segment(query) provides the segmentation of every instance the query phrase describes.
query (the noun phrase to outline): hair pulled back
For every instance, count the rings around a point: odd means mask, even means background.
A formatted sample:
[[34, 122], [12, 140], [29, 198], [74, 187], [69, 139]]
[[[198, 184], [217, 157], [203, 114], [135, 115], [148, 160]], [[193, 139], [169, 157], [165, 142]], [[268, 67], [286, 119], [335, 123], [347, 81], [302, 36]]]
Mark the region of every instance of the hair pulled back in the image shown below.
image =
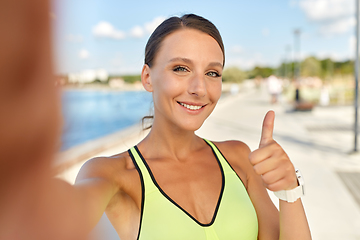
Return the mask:
[[223, 67], [225, 62], [224, 46], [221, 35], [216, 27], [213, 23], [206, 19], [200, 16], [193, 14], [187, 14], [180, 17], [171, 17], [167, 19], [159, 25], [151, 35], [146, 45], [145, 50], [145, 59], [144, 63], [148, 65], [151, 68], [154, 63], [155, 57], [161, 46], [161, 44], [165, 37], [174, 32], [181, 29], [188, 28], [198, 30], [209, 35], [215, 39], [219, 45], [222, 51], [223, 55]]

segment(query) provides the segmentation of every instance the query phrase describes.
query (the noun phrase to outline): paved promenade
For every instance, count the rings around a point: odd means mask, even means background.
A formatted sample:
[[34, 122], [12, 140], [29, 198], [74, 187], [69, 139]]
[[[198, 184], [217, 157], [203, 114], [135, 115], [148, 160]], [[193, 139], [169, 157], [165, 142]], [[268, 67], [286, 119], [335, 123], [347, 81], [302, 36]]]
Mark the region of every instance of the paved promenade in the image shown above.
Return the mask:
[[[290, 105], [283, 103], [273, 105], [269, 104], [269, 97], [264, 90], [253, 90], [246, 93], [227, 97], [221, 101], [211, 116], [197, 133], [202, 137], [215, 141], [236, 139], [246, 142], [253, 151], [258, 147], [263, 118], [268, 110], [272, 109], [276, 112], [274, 138], [285, 150], [296, 167], [300, 169], [305, 179], [306, 194], [303, 201], [314, 240], [360, 240], [360, 202], [356, 201], [356, 196], [360, 196], [360, 154], [349, 154], [353, 148], [353, 134], [351, 130], [353, 119], [353, 107], [336, 106], [328, 107], [316, 107], [310, 112], [293, 112]], [[93, 232], [91, 239], [101, 239], [108, 240], [119, 239], [104, 215], [103, 218]], [[125, 150], [138, 142], [143, 135], [139, 135], [126, 140], [118, 146], [106, 150], [98, 154], [105, 156], [114, 154]], [[62, 174], [62, 178], [72, 182], [82, 162]], [[273, 200], [277, 202], [276, 198], [270, 193]]]

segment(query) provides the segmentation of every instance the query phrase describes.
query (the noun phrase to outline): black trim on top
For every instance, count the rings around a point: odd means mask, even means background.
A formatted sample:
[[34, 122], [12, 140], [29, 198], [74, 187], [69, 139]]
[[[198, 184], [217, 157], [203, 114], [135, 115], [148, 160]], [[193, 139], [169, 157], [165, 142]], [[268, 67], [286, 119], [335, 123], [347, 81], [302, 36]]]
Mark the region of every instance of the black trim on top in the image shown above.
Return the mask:
[[[145, 187], [142, 173], [130, 149], [129, 148], [128, 152], [135, 166], [135, 167], [139, 174], [141, 182], [142, 193], [141, 204], [141, 210], [140, 221], [139, 226], [138, 235], [136, 239], [139, 240], [141, 230], [143, 215], [144, 206], [145, 196]], [[136, 146], [135, 147], [136, 149]]]
[[223, 169], [219, 159], [211, 146], [209, 147], [211, 148], [220, 168], [222, 179], [222, 185], [220, 193], [218, 200], [212, 219], [210, 223], [206, 224], [200, 222], [189, 213], [172, 199], [164, 192], [157, 182], [151, 170], [146, 161], [137, 147], [135, 145], [135, 149], [139, 155], [146, 167], [151, 177], [153, 182], [157, 188], [158, 188], [162, 195], [166, 198], [177, 207], [181, 210], [198, 224], [201, 226], [206, 227], [211, 226], [214, 222], [216, 218], [223, 194], [225, 185], [225, 177]]
[[216, 145], [216, 144], [212, 142], [216, 148], [219, 152], [230, 167], [237, 176], [242, 183], [246, 190], [246, 187], [243, 181], [239, 175], [237, 173], [232, 166], [228, 161], [220, 150]]

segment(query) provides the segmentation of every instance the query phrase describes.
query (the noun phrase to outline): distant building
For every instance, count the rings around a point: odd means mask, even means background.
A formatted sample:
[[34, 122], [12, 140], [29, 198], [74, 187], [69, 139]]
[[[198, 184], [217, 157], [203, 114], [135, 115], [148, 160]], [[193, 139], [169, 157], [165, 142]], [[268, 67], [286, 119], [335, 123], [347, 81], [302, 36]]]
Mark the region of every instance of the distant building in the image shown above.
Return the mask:
[[68, 76], [68, 82], [71, 83], [82, 83], [82, 84], [86, 83], [90, 83], [95, 81], [96, 80], [100, 80], [101, 82], [105, 82], [108, 80], [109, 76], [108, 72], [104, 69], [98, 69], [96, 70], [92, 69], [83, 70], [83, 71], [79, 73], [70, 73]]
[[125, 83], [124, 79], [123, 79], [119, 77], [117, 78], [111, 78], [109, 81], [109, 85], [111, 88], [115, 88], [119, 89], [124, 87]]

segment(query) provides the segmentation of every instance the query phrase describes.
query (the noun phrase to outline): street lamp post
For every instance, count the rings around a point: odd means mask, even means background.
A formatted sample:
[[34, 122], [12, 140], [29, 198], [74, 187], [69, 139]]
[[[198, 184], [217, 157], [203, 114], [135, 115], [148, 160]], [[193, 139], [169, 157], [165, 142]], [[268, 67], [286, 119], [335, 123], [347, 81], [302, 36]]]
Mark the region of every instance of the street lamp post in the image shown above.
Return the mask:
[[294, 30], [295, 42], [294, 51], [296, 51], [296, 56], [295, 63], [294, 76], [296, 81], [298, 81], [300, 76], [300, 36], [301, 32], [300, 29], [296, 29]]
[[285, 69], [284, 76], [285, 74], [285, 79], [288, 79], [288, 74], [289, 76], [288, 69], [288, 65], [290, 61], [291, 64], [291, 60], [289, 61], [289, 53], [291, 50], [291, 48], [288, 44], [285, 49], [286, 53], [285, 54]]
[[356, 43], [355, 70], [355, 97], [354, 102], [355, 112], [354, 131], [354, 152], [357, 152], [357, 147], [358, 127], [358, 86], [359, 66], [359, 0], [356, 0], [356, 31], [355, 29], [356, 37]]

